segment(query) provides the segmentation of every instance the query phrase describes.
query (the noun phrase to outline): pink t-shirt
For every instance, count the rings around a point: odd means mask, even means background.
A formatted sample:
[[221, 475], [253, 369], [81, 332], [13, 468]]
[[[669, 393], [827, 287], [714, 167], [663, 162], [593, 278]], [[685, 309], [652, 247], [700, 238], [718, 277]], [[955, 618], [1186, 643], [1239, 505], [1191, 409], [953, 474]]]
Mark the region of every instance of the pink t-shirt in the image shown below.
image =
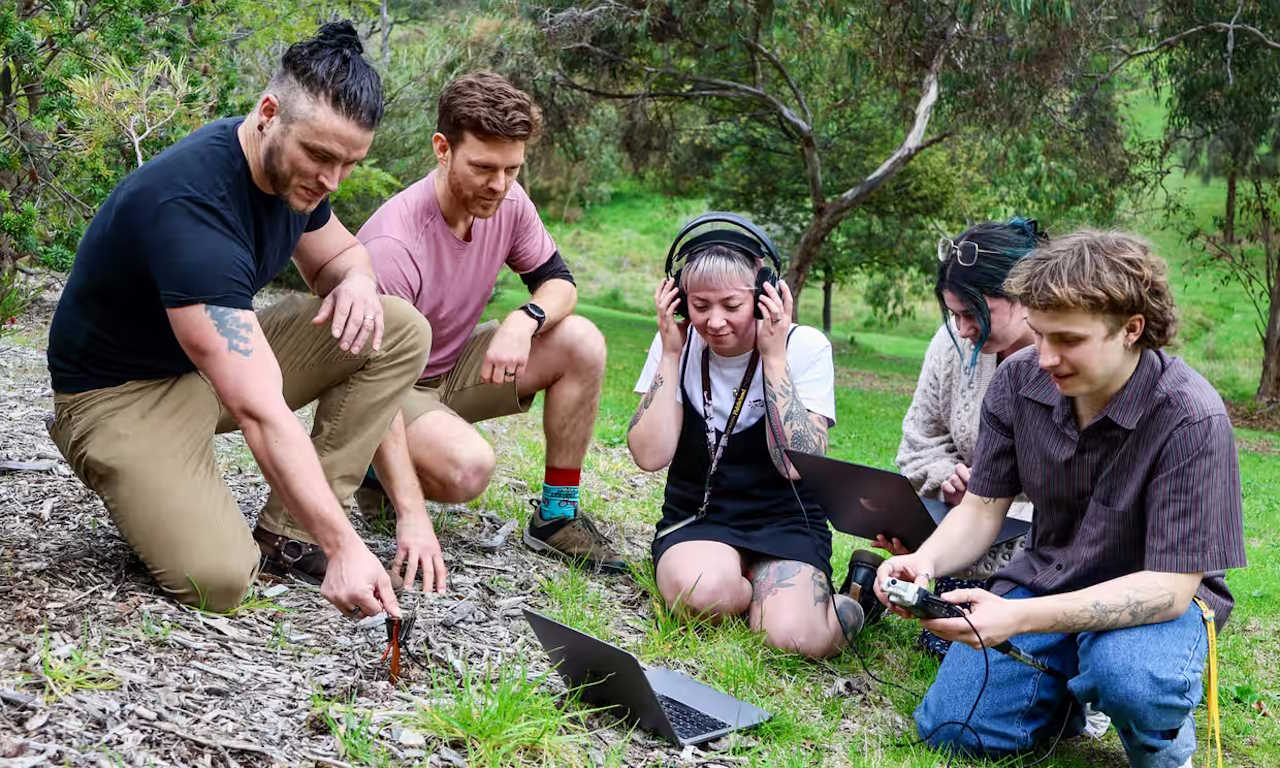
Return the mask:
[[557, 250], [529, 197], [518, 183], [514, 182], [495, 215], [486, 219], [476, 218], [472, 224], [470, 241], [462, 241], [451, 231], [440, 210], [435, 187], [436, 170], [432, 172], [382, 205], [369, 219], [356, 235], [370, 253], [380, 292], [409, 300], [428, 319], [432, 330], [432, 347], [423, 378], [437, 376], [452, 368], [492, 294], [502, 264], [523, 275], [544, 264]]

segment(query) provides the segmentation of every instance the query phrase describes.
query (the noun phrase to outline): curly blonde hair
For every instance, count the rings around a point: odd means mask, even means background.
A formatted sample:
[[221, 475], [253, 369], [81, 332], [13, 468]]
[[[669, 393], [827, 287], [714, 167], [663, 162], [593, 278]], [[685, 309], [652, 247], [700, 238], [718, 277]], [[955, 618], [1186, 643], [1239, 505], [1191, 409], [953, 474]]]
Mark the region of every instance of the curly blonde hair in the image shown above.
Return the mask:
[[1144, 329], [1136, 344], [1153, 350], [1165, 346], [1175, 337], [1177, 322], [1176, 308], [1168, 281], [1166, 262], [1154, 253], [1149, 241], [1125, 232], [1084, 229], [1058, 238], [1034, 250], [1014, 265], [1003, 284], [1006, 294], [1030, 309], [1053, 311], [1082, 311], [1106, 316], [1108, 325], [1114, 333], [1132, 315], [1143, 315], [1145, 322]]

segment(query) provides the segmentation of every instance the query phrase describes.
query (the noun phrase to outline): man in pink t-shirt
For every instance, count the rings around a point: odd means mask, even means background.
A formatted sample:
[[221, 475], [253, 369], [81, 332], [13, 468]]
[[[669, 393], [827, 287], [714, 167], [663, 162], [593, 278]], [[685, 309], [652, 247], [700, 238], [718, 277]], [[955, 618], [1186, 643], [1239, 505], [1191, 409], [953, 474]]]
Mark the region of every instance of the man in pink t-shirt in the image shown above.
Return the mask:
[[[624, 568], [609, 543], [579, 509], [579, 474], [594, 428], [605, 363], [605, 338], [589, 320], [571, 314], [578, 298], [574, 281], [528, 196], [514, 180], [524, 161], [526, 143], [537, 137], [542, 117], [530, 97], [496, 74], [478, 72], [449, 83], [440, 96], [436, 132], [432, 138], [438, 168], [384, 204], [357, 233], [371, 254], [380, 292], [409, 300], [430, 322], [433, 339], [428, 364], [374, 458], [377, 480], [397, 511], [397, 553], [393, 571], [404, 567], [408, 584], [420, 565], [425, 589], [444, 590], [445, 568], [423, 499], [460, 503], [481, 495], [497, 463], [493, 449], [471, 424], [486, 419], [527, 411], [537, 392], [544, 391], [545, 474], [541, 500], [537, 499], [523, 538], [531, 548], [618, 572]], [[504, 264], [519, 275], [532, 294], [531, 301], [497, 321], [477, 325]]]

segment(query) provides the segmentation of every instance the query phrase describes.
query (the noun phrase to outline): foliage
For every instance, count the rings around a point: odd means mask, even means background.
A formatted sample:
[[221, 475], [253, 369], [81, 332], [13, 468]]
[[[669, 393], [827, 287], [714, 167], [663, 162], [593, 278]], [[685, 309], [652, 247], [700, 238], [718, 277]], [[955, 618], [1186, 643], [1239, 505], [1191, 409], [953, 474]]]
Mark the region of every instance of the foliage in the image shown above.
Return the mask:
[[[1180, 153], [1190, 169], [1199, 171], [1203, 180], [1215, 175], [1227, 178], [1227, 200], [1219, 225], [1227, 241], [1233, 241], [1237, 183], [1252, 178], [1272, 178], [1280, 171], [1276, 150], [1280, 140], [1280, 56], [1256, 36], [1240, 33], [1227, 40], [1220, 35], [1200, 33], [1188, 37], [1150, 69], [1154, 86], [1168, 89], [1168, 109], [1165, 141], [1169, 151]], [[1168, 0], [1162, 9], [1158, 34], [1164, 36], [1220, 19], [1223, 4], [1209, 0]], [[1280, 29], [1280, 5], [1266, 0], [1241, 1], [1235, 20], [1270, 32]]]
[[[749, 212], [772, 227], [792, 256], [788, 278], [798, 293], [811, 266], [839, 276], [876, 264], [875, 271], [903, 269], [903, 259], [876, 262], [863, 247], [852, 261], [824, 245], [855, 211], [880, 231], [954, 229], [967, 218], [988, 218], [987, 209], [965, 217], [952, 178], [980, 178], [1040, 171], [1008, 196], [981, 195], [998, 207], [1026, 207], [1071, 211], [1111, 211], [1131, 181], [1136, 160], [1117, 118], [1116, 90], [1099, 72], [1108, 63], [1105, 35], [1132, 21], [1062, 1], [845, 3], [813, 0], [783, 4], [747, 2], [580, 4], [564, 0], [530, 6], [568, 89], [617, 102], [643, 126], [623, 137], [630, 157], [655, 160], [668, 175], [688, 183], [681, 191], [706, 190], [715, 204]], [[948, 159], [895, 186], [889, 182], [944, 145]], [[1015, 137], [1030, 139], [1009, 152]]]
[[41, 288], [33, 282], [25, 280], [17, 268], [0, 268], [0, 335], [3, 335], [39, 294]]
[[384, 171], [372, 162], [367, 161], [355, 167], [351, 173], [331, 196], [330, 201], [334, 211], [347, 228], [353, 232], [357, 231], [382, 203], [400, 191], [404, 185], [392, 175]]

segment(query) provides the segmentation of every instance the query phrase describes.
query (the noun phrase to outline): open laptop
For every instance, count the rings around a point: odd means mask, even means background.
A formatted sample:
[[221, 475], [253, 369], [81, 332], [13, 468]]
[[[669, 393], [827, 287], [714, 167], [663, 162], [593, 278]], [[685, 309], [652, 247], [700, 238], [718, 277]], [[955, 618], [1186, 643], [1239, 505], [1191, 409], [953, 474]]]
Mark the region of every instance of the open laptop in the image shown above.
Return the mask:
[[631, 653], [526, 608], [523, 612], [556, 669], [569, 687], [580, 690], [582, 699], [597, 706], [623, 709], [629, 719], [681, 746], [702, 743], [734, 731], [754, 726], [771, 718], [770, 713], [702, 684], [683, 674], [669, 669], [645, 666]]
[[[919, 497], [907, 477], [898, 473], [787, 449], [787, 454], [802, 477], [806, 486], [817, 498], [834, 528], [869, 540], [882, 533], [889, 539], [896, 538], [914, 552], [936, 528], [950, 509], [941, 500]], [[995, 541], [1000, 544], [1030, 531], [1030, 523], [1007, 517]]]

